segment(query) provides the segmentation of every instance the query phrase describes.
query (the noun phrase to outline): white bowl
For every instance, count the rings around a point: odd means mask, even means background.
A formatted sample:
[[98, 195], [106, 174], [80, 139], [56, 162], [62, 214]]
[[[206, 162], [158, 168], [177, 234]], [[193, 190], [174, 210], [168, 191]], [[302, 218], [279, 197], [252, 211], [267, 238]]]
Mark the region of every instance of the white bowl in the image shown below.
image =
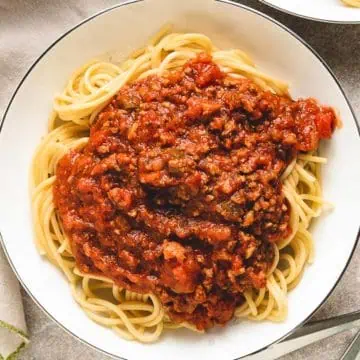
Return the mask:
[[[3, 246], [13, 269], [24, 287], [34, 300], [49, 316], [70, 333], [91, 346], [116, 357], [136, 360], [219, 359], [235, 359], [264, 348], [288, 334], [305, 321], [323, 303], [338, 281], [346, 267], [354, 250], [358, 232], [360, 207], [359, 166], [360, 143], [354, 115], [344, 93], [335, 77], [321, 58], [302, 40], [281, 24], [266, 16], [249, 8], [231, 2], [208, 0], [194, 1], [145, 0], [131, 2], [113, 7], [91, 17], [66, 33], [45, 51], [28, 72], [13, 96], [6, 112], [0, 138], [1, 187], [0, 224]], [[312, 228], [315, 240], [316, 252], [315, 263], [307, 268], [300, 284], [289, 296], [289, 314], [287, 320], [282, 323], [239, 321], [223, 328], [217, 328], [202, 336], [185, 330], [168, 332], [155, 344], [147, 345], [123, 340], [110, 330], [102, 327], [89, 320], [72, 298], [67, 281], [60, 271], [38, 254], [33, 241], [28, 184], [28, 177], [30, 162], [36, 146], [45, 132], [54, 94], [62, 89], [73, 70], [98, 54], [119, 54], [124, 57], [132, 50], [144, 44], [149, 36], [157, 31], [166, 22], [172, 22], [177, 29], [199, 32], [209, 35], [220, 48], [240, 47], [252, 55], [259, 66], [269, 73], [290, 82], [292, 96], [297, 97], [313, 96], [323, 103], [335, 106], [340, 112], [344, 126], [322, 149], [322, 154], [330, 159], [324, 170], [324, 196], [336, 205], [336, 209], [320, 219]]]
[[305, 18], [318, 21], [334, 23], [355, 24], [360, 24], [360, 8], [356, 8], [347, 6], [340, 0], [258, 0], [279, 10], [289, 13], [289, 14]]

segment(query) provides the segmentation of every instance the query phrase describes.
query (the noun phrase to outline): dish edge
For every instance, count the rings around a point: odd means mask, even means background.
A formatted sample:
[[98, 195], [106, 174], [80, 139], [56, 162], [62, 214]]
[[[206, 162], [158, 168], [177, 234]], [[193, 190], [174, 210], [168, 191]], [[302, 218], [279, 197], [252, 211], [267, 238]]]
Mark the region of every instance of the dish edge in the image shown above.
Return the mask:
[[292, 11], [287, 10], [276, 5], [272, 4], [266, 0], [257, 0], [261, 3], [281, 12], [292, 16], [301, 18], [306, 20], [318, 22], [322, 23], [344, 25], [353, 25], [360, 24], [360, 21], [352, 21], [332, 20], [320, 18], [316, 18], [309, 16], [299, 14]]

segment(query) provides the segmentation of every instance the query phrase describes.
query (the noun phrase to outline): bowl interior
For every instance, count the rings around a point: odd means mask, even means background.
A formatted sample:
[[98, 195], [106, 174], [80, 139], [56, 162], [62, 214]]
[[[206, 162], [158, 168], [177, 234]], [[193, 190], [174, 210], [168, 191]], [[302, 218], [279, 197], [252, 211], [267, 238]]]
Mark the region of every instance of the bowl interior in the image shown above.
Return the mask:
[[265, 3], [276, 7], [280, 9], [302, 17], [312, 18], [311, 19], [329, 22], [354, 23], [360, 23], [360, 9], [347, 6], [340, 0], [300, 0], [259, 0]]
[[[359, 162], [354, 163], [353, 157], [360, 152], [360, 142], [353, 115], [344, 95], [333, 77], [321, 61], [308, 47], [287, 30], [268, 18], [250, 9], [226, 2], [207, 0], [192, 1], [144, 0], [121, 5], [94, 17], [69, 32], [46, 51], [29, 73], [17, 91], [8, 110], [0, 138], [0, 161], [3, 169], [0, 179], [2, 198], [0, 205], [0, 227], [4, 247], [12, 264], [23, 284], [45, 311], [65, 328], [82, 340], [110, 354], [129, 359], [166, 360], [205, 358], [210, 359], [234, 359], [258, 350], [281, 338], [303, 321], [322, 303], [342, 273], [353, 250], [358, 230], [358, 220], [350, 214], [360, 214], [360, 196], [358, 182], [360, 175]], [[248, 52], [262, 70], [290, 82], [292, 97], [311, 96], [326, 104], [334, 105], [340, 112], [344, 125], [331, 142], [324, 144], [320, 152], [330, 159], [323, 172], [324, 196], [336, 205], [335, 210], [324, 215], [312, 228], [315, 240], [316, 255], [314, 264], [308, 267], [300, 284], [289, 296], [289, 318], [283, 323], [236, 321], [223, 328], [214, 329], [204, 336], [188, 331], [168, 331], [157, 344], [147, 345], [122, 340], [110, 330], [102, 327], [89, 320], [72, 298], [67, 281], [61, 272], [38, 254], [33, 241], [28, 182], [30, 162], [36, 146], [45, 132], [54, 94], [62, 90], [70, 74], [83, 63], [99, 55], [118, 60], [144, 44], [148, 38], [167, 22], [173, 23], [176, 30], [201, 32], [211, 37], [216, 45], [221, 48], [238, 47]]]

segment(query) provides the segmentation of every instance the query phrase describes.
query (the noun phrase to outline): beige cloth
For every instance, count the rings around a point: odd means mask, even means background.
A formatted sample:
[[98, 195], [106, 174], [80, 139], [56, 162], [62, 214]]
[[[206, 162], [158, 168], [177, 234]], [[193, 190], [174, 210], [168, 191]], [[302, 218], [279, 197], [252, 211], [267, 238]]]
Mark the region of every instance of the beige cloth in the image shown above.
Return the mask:
[[28, 341], [26, 334], [26, 328], [24, 314], [19, 285], [15, 276], [7, 262], [1, 247], [0, 250], [0, 359], [2, 358], [6, 359], [11, 357], [15, 357], [16, 354]]

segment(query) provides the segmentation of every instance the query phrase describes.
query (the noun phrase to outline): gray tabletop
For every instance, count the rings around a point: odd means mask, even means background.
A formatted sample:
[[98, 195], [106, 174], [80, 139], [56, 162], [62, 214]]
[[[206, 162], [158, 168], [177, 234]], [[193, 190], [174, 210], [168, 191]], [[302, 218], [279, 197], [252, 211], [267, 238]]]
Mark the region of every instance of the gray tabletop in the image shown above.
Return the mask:
[[[360, 25], [340, 25], [326, 24], [305, 20], [281, 13], [261, 4], [255, 0], [238, 1], [264, 12], [283, 23], [302, 37], [323, 57], [333, 70], [344, 88], [359, 118], [360, 117]], [[66, 333], [37, 307], [24, 291], [23, 296], [26, 316], [31, 342], [19, 358], [23, 360], [65, 360], [104, 360], [109, 358], [87, 347]], [[45, 36], [47, 42], [52, 42], [69, 27], [76, 24], [79, 19], [87, 16], [104, 7], [112, 5], [119, 2], [115, 0], [91, 1], [75, 1], [57, 2], [42, 0], [0, 0], [0, 33], [7, 31], [14, 25], [9, 19], [9, 15], [12, 10], [16, 11], [19, 20], [27, 19], [44, 6], [54, 10], [53, 24], [49, 19], [49, 31]], [[360, 253], [358, 248], [345, 274], [335, 290], [328, 300], [316, 314], [313, 318], [320, 319], [352, 311], [359, 310], [360, 294]], [[351, 340], [355, 332], [346, 332], [308, 347], [282, 358], [298, 360], [306, 359], [319, 360], [338, 360]], [[11, 70], [13, 75], [10, 79], [1, 79], [2, 83], [15, 84], [19, 82], [26, 70], [37, 56], [45, 49], [46, 43], [40, 41], [40, 35], [29, 38], [27, 31], [16, 33], [17, 40], [35, 47], [36, 51], [34, 55], [21, 58], [22, 54], [18, 54], [22, 60], [21, 66], [16, 58], [12, 61], [5, 60], [5, 65]], [[5, 93], [0, 89], [0, 115], [14, 88], [10, 86]], [[60, 24], [56, 22], [56, 17], [61, 15], [62, 7], [67, 7], [67, 15], [71, 6], [75, 16], [67, 16]], [[3, 56], [2, 47], [12, 45], [0, 43], [0, 52]], [[338, 239], [340, 247], [342, 239]]]

